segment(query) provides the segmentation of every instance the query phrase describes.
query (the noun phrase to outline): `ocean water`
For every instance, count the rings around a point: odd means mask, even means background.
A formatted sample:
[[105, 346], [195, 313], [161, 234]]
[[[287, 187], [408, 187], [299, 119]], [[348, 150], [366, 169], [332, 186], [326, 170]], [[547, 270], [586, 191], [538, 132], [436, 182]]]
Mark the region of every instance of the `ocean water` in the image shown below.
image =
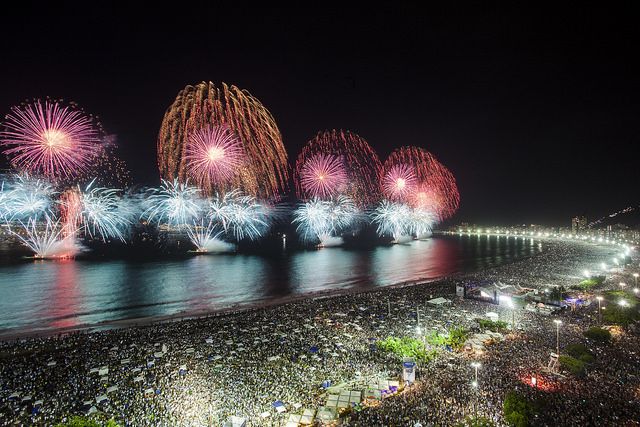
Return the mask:
[[410, 281], [437, 279], [457, 273], [480, 270], [536, 254], [543, 249], [538, 241], [481, 236], [434, 236], [428, 239], [402, 244], [361, 249], [349, 249], [337, 247], [303, 251], [276, 251], [268, 255], [242, 254], [195, 255], [184, 259], [161, 259], [150, 261], [110, 260], [106, 261], [72, 260], [51, 260], [0, 264], [0, 335], [48, 332], [60, 329], [94, 326], [125, 319], [185, 314], [222, 309], [237, 304], [250, 304], [289, 296], [344, 289], [369, 289]]

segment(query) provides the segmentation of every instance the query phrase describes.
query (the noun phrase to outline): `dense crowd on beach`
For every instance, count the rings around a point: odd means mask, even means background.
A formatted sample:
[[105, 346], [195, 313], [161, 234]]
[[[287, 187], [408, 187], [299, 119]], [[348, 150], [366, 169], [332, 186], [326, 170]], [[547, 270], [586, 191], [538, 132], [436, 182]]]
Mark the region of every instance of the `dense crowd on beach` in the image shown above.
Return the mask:
[[[501, 266], [435, 282], [393, 287], [367, 292], [306, 299], [285, 304], [187, 320], [158, 323], [137, 327], [43, 338], [27, 338], [0, 344], [0, 425], [54, 425], [74, 415], [98, 413], [121, 424], [135, 426], [220, 425], [231, 416], [246, 418], [249, 426], [285, 426], [290, 414], [324, 406], [327, 396], [326, 384], [345, 384], [363, 377], [399, 380], [402, 368], [398, 358], [381, 353], [373, 343], [390, 336], [416, 336], [417, 327], [444, 332], [455, 325], [479, 332], [477, 319], [495, 311], [504, 321], [512, 318], [511, 309], [482, 301], [458, 298], [454, 286], [478, 281], [497, 282], [538, 289], [557, 284], [568, 285], [580, 281], [580, 272], [612, 256], [612, 248], [578, 242], [538, 241], [544, 246], [539, 254]], [[515, 315], [518, 327], [505, 340], [488, 347], [481, 356], [441, 349], [434, 361], [419, 367], [416, 383], [370, 407], [354, 409], [341, 421], [347, 425], [374, 426], [452, 425], [475, 412], [503, 426], [502, 402], [507, 391], [518, 390], [533, 399], [543, 398], [548, 405], [537, 421], [543, 425], [632, 425], [640, 419], [639, 338], [633, 329], [626, 331], [609, 347], [597, 348], [597, 358], [584, 379], [556, 375], [543, 371], [557, 342], [552, 318], [562, 318], [561, 343], [585, 342], [581, 332], [596, 321], [593, 305], [573, 311], [566, 310], [551, 317], [520, 309]], [[478, 388], [470, 387], [473, 360], [480, 362]], [[426, 303], [437, 296], [451, 300], [451, 305], [439, 306]], [[535, 388], [531, 383], [532, 375], [540, 380]]]

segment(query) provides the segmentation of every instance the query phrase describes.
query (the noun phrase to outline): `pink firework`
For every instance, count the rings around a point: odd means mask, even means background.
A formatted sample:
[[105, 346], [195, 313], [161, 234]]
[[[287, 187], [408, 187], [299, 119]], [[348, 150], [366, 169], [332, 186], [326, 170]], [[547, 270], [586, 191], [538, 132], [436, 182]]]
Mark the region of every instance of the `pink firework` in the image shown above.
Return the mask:
[[418, 209], [431, 212], [436, 216], [438, 220], [442, 220], [447, 210], [445, 198], [444, 194], [441, 193], [436, 186], [425, 184], [420, 184], [412, 196], [410, 205]]
[[[429, 152], [419, 147], [406, 146], [395, 149], [384, 163], [383, 182], [387, 176], [394, 176], [393, 171], [397, 168], [401, 168], [405, 165], [409, 166], [413, 172], [415, 182], [413, 191], [400, 201], [407, 203], [416, 208], [430, 212], [440, 221], [450, 218], [459, 208], [460, 197], [455, 178], [452, 173]], [[388, 197], [389, 196], [386, 183], [382, 182]]]
[[347, 174], [343, 163], [339, 156], [327, 154], [316, 154], [309, 158], [302, 166], [300, 173], [300, 180], [303, 191], [312, 197], [317, 198], [328, 198], [338, 193], [347, 184]]
[[100, 153], [102, 138], [101, 129], [94, 119], [73, 105], [65, 106], [58, 102], [50, 100], [41, 101], [37, 100], [18, 107], [13, 107], [4, 122], [4, 128], [0, 134], [0, 143], [14, 168], [38, 175], [43, 175], [53, 180], [78, 178], [87, 170], [93, 159]]
[[[333, 189], [333, 196], [339, 195], [347, 197], [354, 201], [359, 208], [367, 208], [375, 204], [379, 199], [382, 166], [378, 156], [365, 139], [347, 130], [332, 130], [318, 132], [314, 138], [307, 142], [297, 157], [293, 179], [298, 197], [303, 200], [316, 196], [307, 183], [303, 181], [303, 175], [308, 177], [308, 173], [302, 171], [310, 165], [326, 162], [332, 158], [341, 163], [340, 174], [335, 174], [337, 178], [328, 189]], [[311, 179], [316, 179], [312, 172]], [[323, 179], [320, 184], [324, 185]], [[317, 161], [324, 158], [325, 160]]]
[[382, 188], [386, 197], [393, 201], [405, 201], [411, 196], [415, 189], [417, 183], [417, 179], [413, 168], [406, 164], [395, 164], [388, 169], [384, 174], [382, 182]]
[[63, 236], [66, 238], [70, 238], [75, 237], [79, 228], [81, 219], [82, 203], [81, 195], [77, 189], [69, 189], [62, 194], [60, 198], [60, 205], [61, 217], [63, 224]]
[[228, 126], [211, 126], [200, 129], [189, 136], [186, 146], [186, 161], [188, 174], [200, 184], [217, 187], [222, 186], [230, 180], [238, 173], [238, 169], [243, 165], [245, 154], [242, 142]]

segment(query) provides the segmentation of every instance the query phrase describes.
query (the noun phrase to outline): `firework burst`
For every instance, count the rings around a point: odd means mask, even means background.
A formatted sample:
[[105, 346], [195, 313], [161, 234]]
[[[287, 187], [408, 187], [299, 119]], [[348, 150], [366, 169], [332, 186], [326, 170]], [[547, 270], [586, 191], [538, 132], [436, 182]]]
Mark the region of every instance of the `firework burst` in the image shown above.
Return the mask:
[[[457, 211], [460, 199], [456, 181], [452, 173], [431, 154], [425, 150], [417, 147], [402, 147], [393, 151], [384, 164], [384, 178], [394, 176], [394, 172], [407, 168], [413, 171], [414, 178], [411, 192], [399, 199], [394, 199], [391, 192], [387, 191], [386, 181], [383, 182], [385, 193], [389, 198], [407, 203], [413, 207], [431, 212], [437, 221], [441, 221], [450, 217]], [[389, 183], [393, 183], [390, 178]]]
[[35, 218], [31, 218], [25, 223], [21, 221], [18, 222], [22, 232], [20, 233], [16, 232], [11, 228], [8, 230], [15, 236], [28, 248], [33, 252], [36, 258], [71, 258], [84, 249], [73, 237], [65, 237], [66, 232], [65, 227], [60, 220], [54, 220], [50, 217], [46, 217], [44, 227], [40, 226]]
[[102, 139], [102, 132], [96, 121], [74, 105], [66, 106], [57, 101], [47, 100], [43, 102], [37, 100], [11, 109], [4, 122], [4, 128], [0, 133], [0, 143], [14, 168], [39, 175], [43, 175], [52, 180], [57, 181], [61, 179], [74, 179], [86, 171], [99, 152]]
[[406, 204], [384, 200], [373, 212], [371, 215], [372, 222], [377, 225], [377, 231], [379, 236], [389, 235], [393, 237], [395, 243], [401, 243], [414, 239], [412, 237], [421, 238], [428, 236], [431, 231], [436, 219], [432, 212], [424, 209], [417, 208], [413, 208]]
[[218, 225], [210, 219], [206, 225], [204, 219], [201, 219], [200, 223], [194, 222], [192, 227], [187, 228], [187, 233], [189, 238], [196, 248], [196, 252], [203, 253], [211, 253], [230, 252], [236, 248], [233, 244], [226, 242], [220, 238], [224, 233], [224, 231], [219, 229]]
[[6, 220], [24, 219], [32, 217], [39, 218], [43, 216], [52, 216], [52, 211], [51, 206], [53, 197], [56, 193], [54, 189], [50, 183], [43, 179], [35, 178], [23, 173], [14, 176], [12, 180], [3, 185], [3, 189], [0, 193], [4, 194], [4, 197], [0, 195], [0, 200], [4, 200], [0, 205], [5, 205], [0, 207], [1, 212], [4, 208]]
[[231, 180], [241, 167], [244, 161], [244, 152], [242, 143], [229, 127], [225, 126], [209, 126], [203, 129], [199, 129], [189, 136], [186, 145], [186, 166], [188, 175], [203, 188], [210, 188], [217, 184], [223, 184]]
[[111, 238], [116, 238], [123, 242], [125, 241], [126, 231], [131, 223], [129, 216], [129, 211], [124, 201], [118, 194], [119, 190], [99, 187], [93, 187], [95, 180], [86, 187], [84, 192], [78, 192], [79, 196], [79, 221], [85, 234], [92, 238], [99, 237], [104, 241]]
[[377, 225], [377, 231], [379, 236], [391, 235], [395, 242], [399, 242], [411, 235], [412, 227], [412, 210], [408, 205], [400, 203], [395, 203], [385, 200], [374, 211], [371, 216], [372, 222]]
[[404, 164], [394, 164], [389, 169], [384, 171], [382, 186], [384, 195], [391, 200], [396, 201], [405, 201], [409, 199], [414, 192], [417, 184], [416, 174], [411, 166]]
[[381, 164], [377, 155], [365, 140], [356, 134], [343, 130], [321, 131], [306, 144], [297, 159], [294, 174], [294, 180], [298, 197], [305, 201], [317, 197], [326, 197], [326, 194], [318, 194], [309, 187], [309, 171], [312, 171], [311, 179], [313, 176], [313, 172], [309, 165], [319, 164], [319, 159], [331, 159], [335, 161], [340, 160], [345, 177], [339, 179], [341, 185], [333, 185], [331, 196], [342, 195], [347, 196], [355, 202], [358, 207], [363, 208], [373, 204], [378, 200], [380, 192], [379, 180], [381, 169]]
[[300, 237], [304, 241], [319, 241], [322, 246], [329, 246], [328, 242], [341, 244], [341, 240], [337, 241], [335, 239], [340, 237], [339, 235], [347, 229], [353, 226], [358, 220], [360, 216], [360, 212], [353, 200], [345, 196], [340, 196], [334, 199], [328, 200], [314, 199], [303, 204], [295, 210], [294, 215], [293, 223], [297, 225], [296, 229]]
[[411, 223], [411, 234], [418, 239], [422, 239], [427, 237], [431, 235], [432, 230], [433, 226], [437, 219], [431, 211], [425, 209], [417, 208], [413, 208], [412, 212]]
[[234, 190], [222, 196], [217, 195], [210, 201], [209, 206], [208, 217], [215, 223], [220, 225], [226, 234], [238, 241], [245, 239], [256, 240], [264, 235], [269, 227], [267, 209], [262, 205], [256, 201], [255, 197], [244, 194], [238, 190]]
[[325, 199], [335, 195], [347, 188], [347, 174], [343, 163], [339, 156], [320, 153], [312, 156], [304, 162], [300, 169], [300, 187], [303, 194], [315, 198]]
[[162, 180], [160, 187], [152, 189], [144, 201], [145, 208], [142, 214], [141, 218], [161, 224], [165, 223], [180, 228], [192, 223], [194, 219], [198, 217], [202, 207], [198, 188], [188, 185], [188, 183], [181, 183], [176, 179], [170, 181]]
[[[280, 132], [271, 114], [258, 100], [247, 92], [236, 87], [223, 84], [218, 88], [212, 83], [203, 82], [193, 86], [188, 86], [180, 92], [165, 114], [158, 137], [158, 160], [161, 177], [171, 180], [177, 179], [181, 182], [186, 182], [190, 175], [190, 163], [193, 169], [193, 159], [186, 148], [190, 143], [190, 139], [200, 131], [216, 127], [225, 128], [242, 144], [242, 163], [233, 174], [217, 176], [224, 179], [195, 180], [206, 195], [220, 194], [233, 189], [238, 189], [244, 193], [261, 199], [278, 198], [285, 189], [288, 178], [287, 158]], [[214, 158], [219, 156], [214, 152]]]

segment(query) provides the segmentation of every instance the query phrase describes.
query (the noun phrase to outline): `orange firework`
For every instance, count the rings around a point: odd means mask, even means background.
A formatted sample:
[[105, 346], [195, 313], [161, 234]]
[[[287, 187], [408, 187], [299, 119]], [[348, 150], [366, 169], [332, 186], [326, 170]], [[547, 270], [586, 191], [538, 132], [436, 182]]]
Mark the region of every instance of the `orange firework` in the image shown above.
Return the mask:
[[327, 194], [318, 194], [317, 187], [308, 183], [314, 179], [326, 179], [325, 173], [314, 173], [327, 168], [322, 165], [328, 163], [335, 164], [332, 180], [337, 182], [336, 177], [341, 176], [340, 183], [332, 186], [334, 195], [345, 195], [354, 200], [359, 207], [364, 207], [372, 205], [379, 199], [380, 191], [380, 173], [382, 166], [378, 156], [366, 141], [358, 135], [347, 130], [333, 130], [320, 132], [307, 143], [298, 157], [294, 171], [294, 180], [298, 197], [304, 200]]
[[287, 157], [280, 132], [270, 112], [255, 98], [246, 91], [223, 83], [219, 88], [210, 82], [203, 82], [193, 86], [186, 86], [179, 94], [164, 116], [158, 138], [158, 160], [161, 177], [167, 180], [177, 179], [184, 183], [189, 177], [194, 182], [194, 175], [197, 171], [190, 167], [194, 163], [189, 161], [189, 142], [208, 129], [217, 128], [227, 129], [230, 138], [239, 140], [244, 160], [238, 163], [235, 173], [220, 174], [220, 179], [210, 179], [204, 176], [196, 179], [205, 194], [224, 193], [233, 190], [238, 190], [258, 198], [278, 198], [285, 189], [288, 177]]
[[[395, 200], [400, 198], [414, 207], [430, 211], [441, 221], [450, 217], [457, 211], [460, 199], [456, 181], [452, 173], [429, 152], [421, 148], [409, 146], [405, 146], [394, 150], [385, 162], [382, 175], [383, 187], [387, 197]], [[411, 190], [401, 194], [397, 188], [397, 182], [402, 183], [402, 189], [407, 188], [408, 179], [399, 173], [399, 171], [410, 171], [413, 184]]]

